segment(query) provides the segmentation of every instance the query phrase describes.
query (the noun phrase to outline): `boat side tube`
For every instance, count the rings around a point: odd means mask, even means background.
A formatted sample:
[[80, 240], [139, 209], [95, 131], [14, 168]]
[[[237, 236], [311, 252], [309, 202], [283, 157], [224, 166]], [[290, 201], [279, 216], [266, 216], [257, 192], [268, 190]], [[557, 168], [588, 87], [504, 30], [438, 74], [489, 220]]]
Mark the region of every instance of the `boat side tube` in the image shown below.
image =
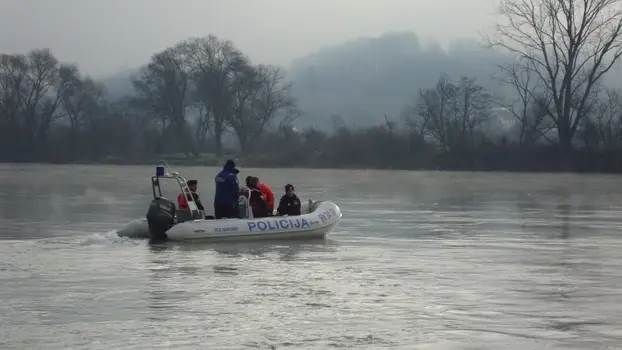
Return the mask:
[[326, 201], [319, 203], [313, 212], [299, 216], [279, 216], [249, 219], [198, 220], [184, 222], [176, 225], [166, 232], [169, 240], [205, 239], [245, 239], [288, 238], [316, 238], [323, 237], [335, 227], [342, 215], [340, 208], [333, 202]]

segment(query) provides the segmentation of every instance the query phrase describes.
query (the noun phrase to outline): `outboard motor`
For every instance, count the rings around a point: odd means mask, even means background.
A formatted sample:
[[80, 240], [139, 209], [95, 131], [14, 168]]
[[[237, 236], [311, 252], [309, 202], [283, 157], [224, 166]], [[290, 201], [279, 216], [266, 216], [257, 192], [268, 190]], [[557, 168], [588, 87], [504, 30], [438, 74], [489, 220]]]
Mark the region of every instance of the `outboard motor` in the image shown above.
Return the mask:
[[175, 223], [175, 204], [164, 198], [157, 198], [152, 201], [147, 214], [147, 218], [149, 229], [151, 239], [158, 240], [163, 240], [167, 238], [166, 233]]

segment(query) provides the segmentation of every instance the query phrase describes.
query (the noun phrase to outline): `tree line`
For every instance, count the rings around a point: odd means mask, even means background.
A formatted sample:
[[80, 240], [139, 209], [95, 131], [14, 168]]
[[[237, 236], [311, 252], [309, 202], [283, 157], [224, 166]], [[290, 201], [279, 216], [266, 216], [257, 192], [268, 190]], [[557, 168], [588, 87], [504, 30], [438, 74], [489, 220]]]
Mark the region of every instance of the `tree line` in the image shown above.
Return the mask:
[[[134, 81], [136, 92], [134, 102], [144, 110], [150, 112], [158, 121], [162, 137], [168, 132], [172, 132], [178, 140], [185, 140], [182, 151], [196, 154], [201, 149], [205, 148], [207, 139], [211, 136], [213, 149], [218, 155], [222, 154], [223, 134], [227, 128], [232, 130], [237, 138], [242, 153], [250, 152], [253, 141], [260, 139], [266, 127], [278, 116], [287, 119], [292, 118], [296, 115], [295, 102], [290, 93], [290, 84], [286, 82], [284, 72], [278, 67], [251, 64], [246, 56], [239, 51], [231, 42], [221, 40], [213, 36], [205, 38], [193, 39], [186, 41], [155, 55]], [[188, 131], [188, 115], [193, 115], [195, 121], [192, 131]]]
[[273, 121], [289, 122], [297, 116], [296, 104], [290, 93], [291, 84], [285, 80], [285, 73], [278, 67], [252, 64], [247, 57], [230, 42], [211, 36], [184, 41], [155, 55], [133, 80], [135, 93], [117, 101], [106, 100], [103, 86], [81, 74], [76, 66], [60, 63], [48, 49], [34, 50], [24, 55], [0, 55], [0, 104], [1, 148], [0, 155], [3, 160], [99, 160], [107, 156], [140, 158], [145, 156], [172, 153], [182, 153], [187, 156], [195, 156], [207, 151], [222, 155], [224, 133], [230, 131], [236, 136], [241, 153], [248, 153]]
[[117, 101], [106, 100], [102, 86], [80, 73], [75, 66], [60, 63], [48, 50], [35, 50], [25, 55], [0, 55], [0, 156], [2, 160], [100, 161], [110, 159], [133, 161], [150, 160], [164, 155], [179, 154], [191, 162], [209, 153], [217, 159], [225, 153], [238, 155], [254, 165], [391, 167], [401, 168], [561, 170], [591, 170], [622, 171], [622, 92], [605, 86], [605, 81], [622, 55], [622, 14], [619, 0], [504, 0], [501, 4], [501, 19], [489, 44], [512, 54], [512, 62], [499, 66], [499, 82], [511, 92], [508, 97], [488, 90], [471, 77], [440, 77], [435, 85], [413, 92], [413, 98], [403, 106], [401, 115], [383, 115], [380, 125], [364, 128], [348, 127], [339, 115], [333, 115], [331, 127], [299, 130], [294, 126], [297, 119], [306, 117], [291, 94], [292, 85], [281, 68], [254, 64], [232, 43], [212, 36], [186, 40], [154, 55], [133, 80], [134, 94]]

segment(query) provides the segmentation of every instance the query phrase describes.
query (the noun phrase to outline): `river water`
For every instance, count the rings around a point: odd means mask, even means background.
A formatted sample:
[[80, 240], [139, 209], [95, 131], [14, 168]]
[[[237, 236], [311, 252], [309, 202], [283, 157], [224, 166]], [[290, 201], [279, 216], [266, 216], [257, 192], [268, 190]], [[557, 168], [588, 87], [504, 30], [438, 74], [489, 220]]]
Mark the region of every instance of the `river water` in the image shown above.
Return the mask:
[[[329, 199], [339, 203], [345, 217], [327, 240], [220, 243], [154, 243], [117, 237], [113, 231], [132, 219], [144, 216], [151, 194], [149, 178], [154, 168], [141, 166], [65, 166], [0, 164], [0, 349], [47, 348], [101, 349], [120, 348], [302, 349], [350, 348], [373, 349], [577, 349], [622, 348], [622, 177], [593, 175], [276, 169], [242, 169], [241, 178], [256, 174], [280, 195], [282, 184], [293, 182], [301, 198]], [[211, 203], [215, 168], [193, 167], [179, 169], [189, 177], [197, 178], [204, 203]]]

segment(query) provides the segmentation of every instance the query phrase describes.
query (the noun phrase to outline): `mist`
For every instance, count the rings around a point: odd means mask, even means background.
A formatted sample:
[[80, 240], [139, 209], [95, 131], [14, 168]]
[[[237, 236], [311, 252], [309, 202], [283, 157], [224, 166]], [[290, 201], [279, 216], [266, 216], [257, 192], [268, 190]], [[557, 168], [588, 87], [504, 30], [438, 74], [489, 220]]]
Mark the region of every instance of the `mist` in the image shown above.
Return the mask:
[[111, 0], [103, 2], [74, 0], [40, 1], [0, 0], [0, 32], [10, 34], [0, 36], [0, 53], [23, 53], [35, 48], [48, 48], [65, 61], [77, 64], [83, 72], [99, 78], [143, 65], [154, 53], [190, 37], [200, 37], [212, 34], [232, 41], [255, 62], [288, 67], [293, 59], [310, 54], [325, 46], [330, 46], [361, 37], [371, 37], [394, 31], [413, 31], [426, 40], [435, 40], [444, 45], [456, 38], [477, 38], [491, 28], [495, 19], [496, 0], [471, 0], [467, 1], [445, 0], [432, 1], [418, 0], [390, 0], [386, 1], [354, 0], [301, 0], [297, 1], [285, 0], [247, 1], [238, 0], [216, 1], [183, 0], [174, 2], [161, 0]]

